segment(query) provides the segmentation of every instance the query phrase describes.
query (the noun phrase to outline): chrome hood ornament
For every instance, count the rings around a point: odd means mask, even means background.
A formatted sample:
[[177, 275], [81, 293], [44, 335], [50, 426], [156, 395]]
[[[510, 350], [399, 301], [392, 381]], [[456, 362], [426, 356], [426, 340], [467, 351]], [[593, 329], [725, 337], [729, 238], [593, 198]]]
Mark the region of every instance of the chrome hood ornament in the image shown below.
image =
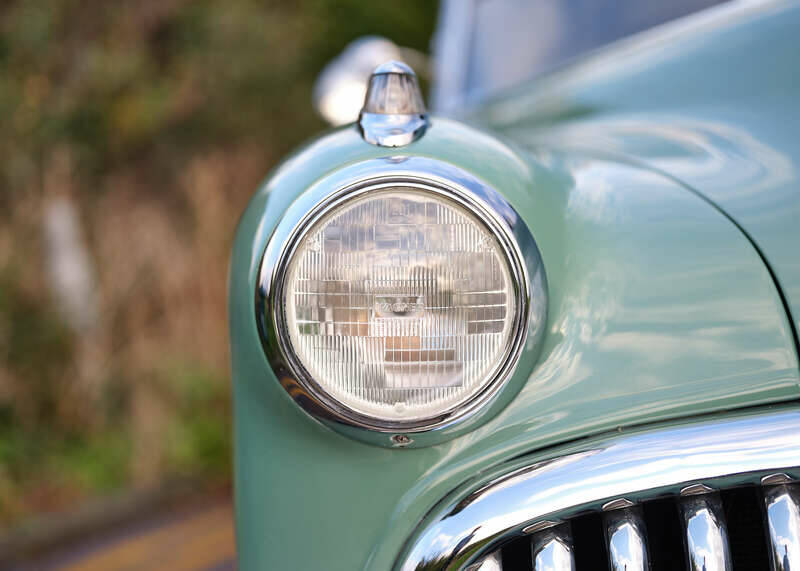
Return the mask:
[[398, 147], [406, 145], [421, 137], [429, 126], [429, 120], [416, 74], [407, 64], [397, 61], [390, 61], [376, 67], [370, 78], [364, 104], [359, 117], [359, 126], [364, 139], [374, 145], [388, 147]]

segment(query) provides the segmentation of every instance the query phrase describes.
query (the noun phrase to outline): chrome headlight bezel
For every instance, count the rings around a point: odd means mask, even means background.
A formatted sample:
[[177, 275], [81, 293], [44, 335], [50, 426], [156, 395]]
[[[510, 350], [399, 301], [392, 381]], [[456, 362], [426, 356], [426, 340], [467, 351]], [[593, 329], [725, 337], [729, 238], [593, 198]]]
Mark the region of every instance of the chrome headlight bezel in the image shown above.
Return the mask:
[[[263, 347], [273, 372], [290, 397], [312, 417], [345, 434], [375, 444], [400, 447], [427, 445], [442, 441], [498, 411], [516, 394], [525, 378], [515, 378], [514, 371], [524, 350], [537, 350], [545, 325], [547, 301], [546, 281], [539, 252], [532, 235], [512, 206], [495, 190], [464, 171], [446, 163], [421, 157], [393, 157], [366, 161], [343, 169], [323, 179], [301, 194], [289, 207], [276, 226], [267, 243], [260, 265], [256, 295], [256, 318]], [[468, 210], [482, 221], [495, 237], [510, 267], [516, 305], [510, 349], [484, 386], [466, 402], [433, 417], [411, 422], [385, 421], [358, 413], [329, 396], [308, 373], [291, 349], [282, 300], [287, 266], [313, 224], [336, 209], [368, 192], [398, 186], [411, 188], [437, 195]]]

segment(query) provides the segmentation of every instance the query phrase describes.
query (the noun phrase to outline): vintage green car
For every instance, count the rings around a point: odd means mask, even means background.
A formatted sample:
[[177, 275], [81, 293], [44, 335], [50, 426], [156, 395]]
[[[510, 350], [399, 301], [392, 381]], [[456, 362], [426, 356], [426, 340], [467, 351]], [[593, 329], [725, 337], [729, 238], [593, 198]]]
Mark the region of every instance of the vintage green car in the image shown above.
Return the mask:
[[[390, 61], [374, 70], [359, 120], [323, 135], [281, 163], [252, 198], [237, 230], [230, 275], [231, 344], [235, 398], [235, 486], [239, 566], [245, 570], [431, 570], [435, 569], [636, 570], [800, 570], [800, 373], [798, 366], [800, 288], [800, 4], [793, 2], [739, 2], [712, 7], [591, 51], [521, 84], [512, 71], [496, 83], [518, 85], [476, 99], [465, 85], [500, 68], [497, 58], [477, 63], [467, 56], [489, 40], [451, 31], [437, 78], [436, 106], [448, 116], [427, 114], [414, 73], [404, 64]], [[518, 21], [495, 31], [504, 50], [532, 41]], [[486, 13], [497, 2], [466, 2], [475, 23], [503, 21]], [[468, 60], [457, 74], [455, 56]]]

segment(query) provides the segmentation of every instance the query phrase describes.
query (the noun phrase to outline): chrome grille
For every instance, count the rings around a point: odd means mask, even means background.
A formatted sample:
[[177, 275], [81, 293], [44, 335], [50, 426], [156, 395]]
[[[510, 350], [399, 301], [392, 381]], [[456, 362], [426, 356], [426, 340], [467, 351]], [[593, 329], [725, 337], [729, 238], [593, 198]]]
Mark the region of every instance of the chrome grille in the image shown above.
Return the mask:
[[525, 460], [453, 492], [433, 512], [398, 561], [398, 570], [466, 569], [470, 571], [509, 570], [561, 571], [604, 570], [614, 571], [665, 570], [717, 571], [746, 570], [800, 571], [800, 412], [787, 412], [611, 438], [558, 457], [525, 465]]
[[[470, 566], [470, 571], [548, 570], [557, 571], [590, 570], [631, 571], [688, 569], [692, 571], [768, 570], [787, 571], [800, 568], [798, 531], [800, 527], [800, 501], [797, 484], [783, 482], [719, 491], [703, 486], [689, 489], [677, 497], [633, 504], [624, 500], [602, 511], [595, 517], [585, 514], [564, 522], [551, 522], [551, 527], [537, 531], [528, 538], [518, 538], [494, 551], [484, 559]], [[652, 541], [651, 537], [669, 527], [672, 541]], [[589, 534], [596, 534], [603, 541], [593, 541]]]

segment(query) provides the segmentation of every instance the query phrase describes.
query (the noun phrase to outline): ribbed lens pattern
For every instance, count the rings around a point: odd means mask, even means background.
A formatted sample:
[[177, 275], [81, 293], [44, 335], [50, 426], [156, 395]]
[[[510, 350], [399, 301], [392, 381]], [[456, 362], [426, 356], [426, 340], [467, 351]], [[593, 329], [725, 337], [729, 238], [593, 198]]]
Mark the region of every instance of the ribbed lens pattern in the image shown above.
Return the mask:
[[286, 322], [294, 352], [314, 380], [333, 398], [359, 413], [388, 420], [411, 421], [432, 417], [464, 402], [482, 388], [505, 357], [509, 348], [516, 306], [508, 264], [494, 236], [471, 212], [435, 194], [412, 188], [395, 188], [366, 193], [316, 222], [305, 235], [289, 265], [285, 283]]
[[363, 110], [368, 113], [387, 114], [416, 114], [425, 112], [425, 107], [417, 81], [416, 77], [412, 75], [390, 73], [377, 75], [371, 78]]

